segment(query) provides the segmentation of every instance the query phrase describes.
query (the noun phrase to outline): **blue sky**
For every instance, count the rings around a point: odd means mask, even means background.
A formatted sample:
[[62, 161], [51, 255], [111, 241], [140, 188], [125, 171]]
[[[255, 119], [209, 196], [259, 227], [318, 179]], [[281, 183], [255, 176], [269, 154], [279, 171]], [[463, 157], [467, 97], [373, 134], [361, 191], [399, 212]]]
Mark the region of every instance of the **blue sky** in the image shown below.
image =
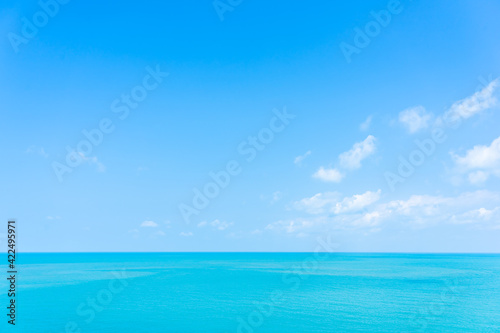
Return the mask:
[[[500, 110], [498, 104], [500, 67], [499, 2], [369, 1], [318, 2], [260, 1], [123, 1], [119, 5], [75, 0], [62, 2], [4, 1], [0, 8], [0, 120], [2, 165], [0, 210], [3, 220], [17, 218], [21, 251], [313, 251], [320, 235], [330, 234], [342, 251], [462, 252], [499, 252], [500, 220]], [[221, 176], [218, 186], [210, 173]]]

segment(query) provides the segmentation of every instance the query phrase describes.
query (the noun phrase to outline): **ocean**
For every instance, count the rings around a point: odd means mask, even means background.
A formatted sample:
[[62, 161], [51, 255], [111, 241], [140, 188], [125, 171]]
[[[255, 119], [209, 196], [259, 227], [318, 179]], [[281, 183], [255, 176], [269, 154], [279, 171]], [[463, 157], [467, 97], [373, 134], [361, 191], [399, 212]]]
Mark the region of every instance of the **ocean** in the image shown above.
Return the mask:
[[9, 282], [5, 278], [0, 281], [2, 317], [1, 332], [57, 333], [90, 332], [102, 333], [207, 332], [415, 332], [500, 332], [500, 255], [476, 254], [360, 254], [330, 253], [319, 256], [312, 253], [90, 253], [44, 254], [22, 253], [17, 256], [16, 317], [14, 326], [7, 324]]

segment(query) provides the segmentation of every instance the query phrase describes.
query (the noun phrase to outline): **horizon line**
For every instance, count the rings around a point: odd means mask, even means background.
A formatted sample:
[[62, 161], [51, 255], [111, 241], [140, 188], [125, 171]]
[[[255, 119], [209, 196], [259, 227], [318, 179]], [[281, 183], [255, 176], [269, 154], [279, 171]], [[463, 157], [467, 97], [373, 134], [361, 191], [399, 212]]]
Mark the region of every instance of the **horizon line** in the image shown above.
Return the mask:
[[17, 254], [247, 254], [271, 253], [278, 254], [306, 254], [315, 253], [348, 254], [464, 254], [483, 254], [500, 255], [500, 252], [385, 252], [345, 251], [332, 252], [326, 251], [85, 251], [53, 252], [44, 251], [38, 252], [19, 252], [18, 250]]

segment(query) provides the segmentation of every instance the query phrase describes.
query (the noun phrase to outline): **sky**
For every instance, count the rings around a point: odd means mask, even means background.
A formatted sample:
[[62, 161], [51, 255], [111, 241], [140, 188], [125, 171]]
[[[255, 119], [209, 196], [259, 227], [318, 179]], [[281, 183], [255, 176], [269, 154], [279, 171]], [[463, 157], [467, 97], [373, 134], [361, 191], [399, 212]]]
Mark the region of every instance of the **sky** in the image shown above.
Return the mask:
[[[500, 252], [500, 109], [498, 100], [500, 88], [500, 3], [492, 0], [480, 1], [319, 1], [311, 3], [283, 1], [121, 1], [119, 5], [94, 1], [6, 0], [0, 6], [0, 88], [1, 220], [17, 219], [18, 250], [26, 252], [283, 251], [315, 251], [319, 238], [328, 235], [342, 252]], [[6, 234], [0, 228], [0, 243], [5, 244]]]

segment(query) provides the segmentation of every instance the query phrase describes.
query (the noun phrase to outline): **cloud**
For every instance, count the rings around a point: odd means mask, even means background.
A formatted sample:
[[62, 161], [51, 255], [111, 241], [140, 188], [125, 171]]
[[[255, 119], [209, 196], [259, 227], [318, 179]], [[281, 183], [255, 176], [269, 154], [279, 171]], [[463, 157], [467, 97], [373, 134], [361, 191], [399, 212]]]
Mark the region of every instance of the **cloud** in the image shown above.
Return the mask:
[[314, 224], [313, 222], [305, 219], [296, 219], [298, 220], [284, 221], [280, 221], [270, 224], [265, 227], [265, 230], [272, 230], [283, 231], [287, 233], [294, 233], [302, 230], [311, 228]]
[[331, 206], [335, 206], [339, 201], [340, 197], [340, 194], [336, 192], [326, 192], [324, 193], [319, 193], [309, 198], [305, 198], [301, 200], [294, 203], [294, 207], [298, 210], [302, 210], [307, 212], [311, 214], [318, 214], [325, 213]]
[[495, 93], [499, 83], [499, 79], [497, 78], [491, 82], [484, 88], [471, 96], [456, 102], [452, 105], [448, 111], [444, 114], [443, 118], [453, 122], [469, 118], [478, 113], [484, 110], [492, 107], [497, 104], [497, 100]]
[[166, 233], [163, 231], [159, 230], [152, 235], [156, 236], [166, 236]]
[[327, 182], [333, 182], [337, 183], [341, 181], [344, 176], [341, 172], [336, 169], [325, 169], [324, 167], [320, 167], [320, 169], [315, 173], [313, 175], [314, 178]]
[[423, 106], [418, 106], [411, 108], [407, 109], [399, 113], [399, 121], [407, 128], [408, 132], [413, 134], [419, 131], [428, 127], [432, 116], [431, 114], [427, 112]]
[[298, 156], [294, 159], [294, 164], [299, 165], [301, 164], [303, 160], [305, 160], [308, 156], [312, 154], [312, 152], [311, 151], [307, 151], [304, 155]]
[[423, 195], [413, 195], [407, 200], [394, 200], [378, 206], [375, 211], [386, 219], [390, 218], [402, 222], [410, 222], [422, 224], [427, 224], [449, 222], [453, 223], [453, 217], [458, 216], [467, 212], [483, 208], [487, 206], [496, 206], [500, 204], [500, 193], [483, 190], [484, 191], [466, 192], [454, 197], [450, 197]]
[[480, 185], [484, 183], [489, 177], [490, 174], [488, 172], [480, 171], [477, 171], [469, 173], [468, 178], [469, 182], [474, 185]]
[[48, 158], [49, 156], [49, 154], [45, 152], [44, 148], [42, 147], [37, 148], [37, 147], [33, 145], [29, 147], [28, 147], [26, 151], [26, 153], [31, 154], [37, 154], [45, 158]]
[[482, 207], [482, 208], [471, 210], [461, 214], [453, 215], [450, 219], [451, 222], [457, 224], [464, 224], [479, 223], [492, 220], [494, 218], [499, 221], [500, 217], [500, 206], [490, 210]]
[[360, 124], [359, 129], [362, 131], [366, 131], [370, 128], [373, 116], [371, 115], [369, 116], [368, 116], [364, 122]]
[[273, 193], [273, 196], [271, 202], [272, 204], [278, 202], [283, 197], [283, 193], [279, 191], [277, 191]]
[[380, 199], [381, 189], [376, 192], [368, 191], [362, 194], [341, 198], [340, 194], [336, 192], [331, 192], [319, 193], [310, 198], [303, 199], [294, 203], [296, 209], [305, 211], [311, 214], [331, 213], [336, 214], [348, 213], [358, 211], [376, 202]]
[[182, 232], [178, 235], [185, 237], [189, 237], [193, 236], [193, 233], [191, 232]]
[[379, 232], [385, 224], [398, 225], [403, 227], [422, 228], [442, 224], [461, 224], [474, 223], [475, 226], [486, 229], [493, 229], [500, 228], [500, 193], [483, 190], [472, 192], [467, 192], [451, 197], [427, 195], [413, 195], [405, 200], [394, 200], [379, 204], [380, 191], [361, 194], [343, 198], [337, 193], [323, 193], [294, 203], [294, 209], [308, 213], [310, 216], [296, 218], [289, 220], [281, 220], [270, 224], [264, 229], [268, 231], [290, 233], [310, 232], [323, 233], [332, 229], [339, 230], [365, 229], [369, 232]]
[[376, 192], [368, 191], [362, 194], [356, 195], [351, 196], [353, 197], [346, 197], [340, 202], [336, 204], [333, 210], [335, 214], [347, 213], [348, 212], [358, 211], [376, 202], [380, 199], [381, 191], [380, 189]]
[[153, 221], [143, 221], [140, 226], [143, 227], [158, 227], [158, 224]]
[[[340, 154], [339, 159], [340, 166], [345, 169], [357, 169], [361, 167], [361, 162], [366, 158], [374, 153], [376, 149], [376, 138], [369, 134], [366, 139], [360, 142], [354, 144], [350, 150]], [[313, 175], [314, 178], [327, 182], [331, 182], [340, 183], [345, 176], [338, 168], [326, 168], [322, 166]]]
[[453, 153], [451, 155], [455, 163], [457, 172], [461, 174], [467, 173], [469, 182], [476, 185], [484, 183], [488, 179], [490, 175], [494, 175], [500, 178], [500, 136], [488, 146], [482, 145], [475, 145], [472, 149], [468, 150], [464, 156], [460, 156]]
[[79, 152], [77, 152], [81, 157], [83, 161], [95, 166], [98, 172], [105, 172], [106, 168], [98, 159], [96, 156], [90, 157], [85, 156], [83, 153]]
[[347, 169], [357, 169], [361, 167], [361, 161], [374, 153], [376, 149], [375, 143], [376, 139], [373, 135], [369, 135], [364, 141], [356, 143], [353, 145], [352, 149], [339, 155], [339, 158], [341, 166]]
[[222, 231], [228, 228], [234, 224], [231, 222], [229, 222], [221, 221], [217, 219], [209, 223], [205, 221], [200, 222], [197, 226], [200, 228], [207, 226], [210, 226], [218, 230]]
[[139, 230], [137, 229], [131, 229], [133, 230], [129, 230], [128, 233], [135, 235], [133, 236], [138, 236], [139, 232]]

